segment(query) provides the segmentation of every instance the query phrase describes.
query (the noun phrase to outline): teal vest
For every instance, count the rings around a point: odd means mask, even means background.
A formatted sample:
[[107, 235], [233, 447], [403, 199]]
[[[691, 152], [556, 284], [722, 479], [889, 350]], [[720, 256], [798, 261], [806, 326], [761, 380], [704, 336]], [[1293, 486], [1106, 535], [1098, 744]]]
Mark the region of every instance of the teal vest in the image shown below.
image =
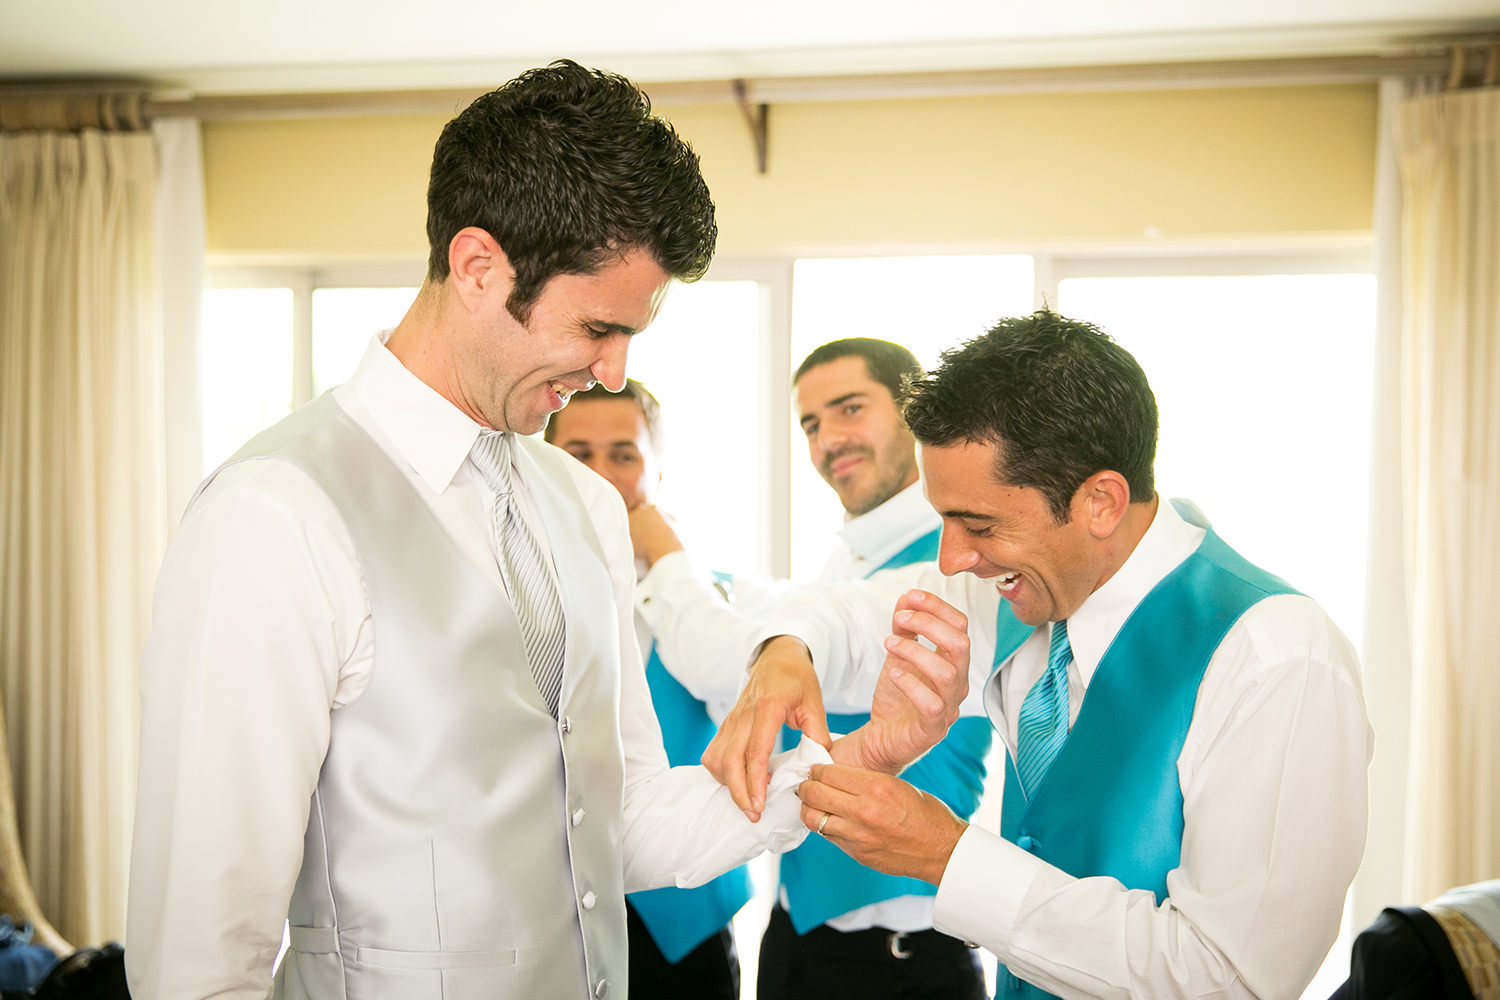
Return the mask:
[[[752, 896], [748, 867], [741, 866], [695, 888], [666, 887], [626, 895], [668, 963], [676, 963], [725, 926]], [[671, 766], [697, 765], [717, 729], [705, 706], [669, 673], [653, 643], [645, 672]]]
[[[1183, 799], [1175, 766], [1190, 726], [1202, 676], [1225, 635], [1250, 607], [1269, 596], [1296, 592], [1280, 579], [1255, 567], [1227, 546], [1206, 524], [1207, 533], [1196, 551], [1157, 584], [1138, 605], [1112, 641], [1095, 672], [1073, 728], [1034, 796], [1028, 802], [1018, 781], [1013, 759], [1007, 758], [1001, 836], [1075, 877], [1110, 876], [1130, 889], [1149, 889], [1159, 904], [1167, 897], [1166, 876], [1179, 865], [1183, 822]], [[997, 971], [997, 998], [1040, 1000], [1051, 995], [1009, 974], [1003, 964]], [[1014, 653], [1027, 636], [1013, 629], [996, 648], [995, 668]]]
[[[861, 865], [824, 838], [810, 835], [802, 846], [782, 856], [781, 881], [786, 890], [790, 917], [797, 934], [803, 934], [835, 917], [863, 906], [907, 895], [934, 895], [937, 887], [919, 879], [888, 875]], [[960, 719], [941, 743], [903, 773], [902, 778], [941, 799], [960, 817], [970, 817], [979, 803], [986, 771], [985, 760], [993, 739], [989, 721], [980, 717]], [[941, 529], [935, 529], [903, 549], [873, 572], [936, 559]], [[829, 714], [828, 723], [831, 732], [851, 732], [870, 720], [867, 714]], [[783, 734], [793, 741], [798, 737], [789, 729]]]

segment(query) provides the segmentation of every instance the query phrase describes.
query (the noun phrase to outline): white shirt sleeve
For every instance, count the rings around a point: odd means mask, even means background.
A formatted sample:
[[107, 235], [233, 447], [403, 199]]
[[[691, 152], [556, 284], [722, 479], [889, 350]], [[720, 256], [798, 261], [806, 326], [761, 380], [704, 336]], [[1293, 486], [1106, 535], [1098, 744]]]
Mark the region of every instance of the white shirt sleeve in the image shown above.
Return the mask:
[[782, 581], [736, 575], [730, 584], [731, 604], [714, 585], [711, 574], [697, 566], [686, 552], [679, 551], [660, 558], [637, 587], [636, 603], [657, 644], [664, 665], [696, 699], [709, 703], [734, 703], [744, 682], [746, 664], [763, 620], [790, 585]]
[[883, 641], [891, 634], [892, 617], [897, 599], [912, 588], [931, 592], [968, 615], [971, 651], [969, 695], [960, 707], [963, 715], [984, 715], [981, 688], [991, 669], [998, 597], [985, 598], [986, 584], [967, 574], [945, 578], [934, 563], [920, 563], [875, 573], [867, 578], [798, 589], [790, 594], [774, 609], [764, 626], [753, 636], [753, 648], [778, 635], [791, 635], [806, 643], [822, 687], [825, 706], [831, 711], [868, 711], [886, 654]]
[[624, 881], [627, 892], [673, 885], [688, 887], [700, 884], [768, 850], [779, 852], [798, 846], [807, 835], [796, 790], [813, 764], [831, 762], [825, 750], [810, 740], [777, 759], [763, 817], [752, 825], [734, 804], [728, 791], [701, 766], [669, 767], [634, 631], [635, 570], [624, 505], [607, 483], [580, 481], [580, 487], [604, 548], [614, 588], [621, 654], [621, 732], [625, 763], [623, 844]]
[[1366, 774], [1372, 744], [1352, 649], [1312, 601], [1294, 595], [1266, 599], [1230, 631], [1209, 665], [1178, 767], [1184, 798], [1184, 830], [1180, 866], [1167, 876], [1168, 898], [1159, 907], [1150, 891], [1128, 890], [1111, 878], [1075, 878], [985, 831], [970, 826], [951, 857], [935, 900], [935, 927], [991, 949], [1011, 972], [1063, 998], [1115, 996], [1186, 997], [1293, 997], [1309, 982], [1337, 933], [1347, 887], [1362, 856], [1366, 819]]
[[165, 558], [154, 597], [152, 629], [142, 659], [141, 753], [125, 947], [131, 992], [138, 997], [266, 997], [301, 854], [310, 801], [329, 741], [330, 711], [358, 696], [368, 675], [369, 614], [350, 539], [330, 501], [294, 465], [256, 460], [224, 470], [186, 514]]

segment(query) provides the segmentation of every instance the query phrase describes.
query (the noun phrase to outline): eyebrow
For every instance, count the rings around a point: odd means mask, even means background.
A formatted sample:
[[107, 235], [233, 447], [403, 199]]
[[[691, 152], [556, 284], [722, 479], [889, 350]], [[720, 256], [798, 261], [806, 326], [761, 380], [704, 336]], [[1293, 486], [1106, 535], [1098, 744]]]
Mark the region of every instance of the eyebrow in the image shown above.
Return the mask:
[[[594, 447], [595, 443], [588, 439], [575, 437], [562, 440], [556, 443], [564, 449], [575, 446], [588, 447]], [[613, 441], [602, 442], [602, 447], [611, 448], [629, 447], [640, 450], [634, 439], [618, 439]]]
[[945, 510], [940, 513], [942, 517], [966, 520], [998, 523], [1003, 520], [992, 514], [962, 510]]
[[854, 391], [827, 401], [799, 416], [799, 424], [806, 424], [809, 420], [816, 419], [815, 410], [832, 408], [856, 399], [867, 398], [869, 394], [864, 391]]

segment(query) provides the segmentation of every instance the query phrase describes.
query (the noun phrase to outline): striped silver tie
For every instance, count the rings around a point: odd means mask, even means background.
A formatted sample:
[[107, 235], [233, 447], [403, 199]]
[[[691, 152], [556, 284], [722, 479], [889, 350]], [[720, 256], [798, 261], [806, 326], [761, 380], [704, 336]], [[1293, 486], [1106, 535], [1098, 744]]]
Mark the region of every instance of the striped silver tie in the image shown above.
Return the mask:
[[564, 618], [560, 598], [538, 539], [521, 516], [515, 500], [511, 458], [512, 434], [482, 429], [469, 457], [486, 483], [495, 491], [496, 499], [491, 526], [491, 544], [521, 632], [534, 680], [552, 716], [557, 718], [565, 650]]

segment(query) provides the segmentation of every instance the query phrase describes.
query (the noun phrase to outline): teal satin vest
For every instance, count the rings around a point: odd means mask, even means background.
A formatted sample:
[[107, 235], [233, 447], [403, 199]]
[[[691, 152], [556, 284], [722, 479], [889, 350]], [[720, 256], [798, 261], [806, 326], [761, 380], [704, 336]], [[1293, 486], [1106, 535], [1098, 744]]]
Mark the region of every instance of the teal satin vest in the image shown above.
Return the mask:
[[[1202, 676], [1225, 635], [1250, 607], [1269, 596], [1296, 592], [1283, 581], [1251, 564], [1227, 546], [1205, 523], [1207, 532], [1197, 550], [1152, 589], [1127, 619], [1097, 667], [1069, 737], [1031, 800], [1025, 799], [1012, 758], [1007, 758], [1001, 836], [1075, 877], [1111, 876], [1128, 888], [1151, 890], [1159, 904], [1167, 897], [1166, 876], [1179, 865], [1183, 823], [1183, 800], [1176, 767], [1191, 722]], [[997, 975], [997, 999], [1040, 1000], [1053, 996], [1009, 974], [1002, 964]], [[1027, 635], [1012, 629], [996, 648], [995, 668], [1012, 655]], [[1185, 519], [1193, 520], [1191, 509], [1179, 508]]]
[[[937, 887], [918, 879], [888, 875], [857, 863], [835, 845], [820, 837], [811, 834], [803, 845], [781, 857], [781, 882], [786, 890], [790, 918], [797, 933], [801, 935], [835, 917], [857, 908], [906, 895], [934, 895]], [[994, 736], [987, 718], [962, 718], [953, 726], [945, 739], [903, 773], [902, 778], [943, 800], [958, 816], [968, 817], [975, 811], [984, 787], [985, 759]], [[936, 559], [941, 529], [933, 529], [872, 572]], [[871, 717], [866, 714], [829, 714], [828, 724], [832, 732], [849, 733], [863, 725]], [[783, 734], [794, 741], [799, 737], [789, 729]]]
[[[628, 899], [668, 962], [675, 964], [724, 927], [753, 895], [747, 866], [740, 866], [702, 885], [687, 889], [668, 887], [627, 894]], [[705, 706], [669, 673], [653, 643], [645, 672], [671, 766], [697, 765], [717, 729]]]

